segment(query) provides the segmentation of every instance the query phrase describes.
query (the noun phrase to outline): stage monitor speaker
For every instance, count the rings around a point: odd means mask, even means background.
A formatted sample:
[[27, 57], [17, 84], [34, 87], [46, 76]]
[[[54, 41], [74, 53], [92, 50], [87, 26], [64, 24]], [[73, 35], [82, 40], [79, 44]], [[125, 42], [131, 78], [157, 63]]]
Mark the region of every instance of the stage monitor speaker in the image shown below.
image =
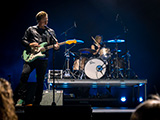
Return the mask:
[[[42, 101], [41, 101], [40, 105], [52, 105], [53, 99], [53, 90], [44, 90], [43, 93]], [[62, 106], [63, 104], [63, 90], [55, 90], [55, 100], [56, 106]]]

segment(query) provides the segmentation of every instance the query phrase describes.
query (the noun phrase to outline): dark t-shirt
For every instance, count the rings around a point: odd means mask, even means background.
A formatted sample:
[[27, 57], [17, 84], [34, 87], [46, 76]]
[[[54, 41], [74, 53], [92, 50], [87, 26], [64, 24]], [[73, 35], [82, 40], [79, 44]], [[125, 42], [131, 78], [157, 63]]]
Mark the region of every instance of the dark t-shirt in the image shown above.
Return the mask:
[[[100, 44], [100, 51], [101, 49], [101, 48], [106, 47], [105, 44], [101, 43]], [[95, 48], [96, 51], [98, 48], [98, 47], [95, 43], [92, 44]], [[99, 56], [99, 52], [95, 55], [92, 56], [97, 57]]]

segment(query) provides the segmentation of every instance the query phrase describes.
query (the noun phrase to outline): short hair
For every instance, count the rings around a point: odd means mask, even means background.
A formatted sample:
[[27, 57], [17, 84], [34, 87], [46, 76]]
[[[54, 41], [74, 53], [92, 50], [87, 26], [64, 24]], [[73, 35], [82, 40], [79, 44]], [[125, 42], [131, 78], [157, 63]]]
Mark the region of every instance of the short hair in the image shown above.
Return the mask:
[[159, 100], [155, 100], [151, 99], [149, 100], [148, 100], [143, 103], [141, 103], [141, 104], [137, 106], [136, 111], [132, 113], [130, 120], [160, 120], [160, 102]]
[[96, 39], [102, 38], [100, 39], [104, 38], [100, 35], [96, 35], [95, 38], [96, 42], [98, 40]]
[[43, 17], [48, 16], [48, 14], [44, 11], [41, 11], [36, 14], [36, 19], [38, 23]]

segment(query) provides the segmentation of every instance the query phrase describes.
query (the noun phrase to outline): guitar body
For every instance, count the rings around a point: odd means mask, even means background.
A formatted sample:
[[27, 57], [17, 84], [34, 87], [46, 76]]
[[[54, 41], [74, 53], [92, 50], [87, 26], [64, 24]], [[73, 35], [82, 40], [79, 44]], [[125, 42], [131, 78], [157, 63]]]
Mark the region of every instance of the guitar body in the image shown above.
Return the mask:
[[38, 58], [42, 58], [46, 56], [45, 54], [44, 54], [40, 51], [42, 47], [43, 48], [46, 44], [47, 46], [47, 42], [44, 42], [40, 44], [40, 48], [39, 46], [36, 50], [31, 50], [31, 52], [29, 52], [26, 50], [23, 51], [23, 55], [22, 55], [25, 62], [31, 62]]
[[[46, 56], [47, 55], [43, 54], [44, 53], [40, 51], [42, 50], [43, 51], [42, 49], [47, 45], [47, 42], [44, 42], [40, 44], [40, 47], [35, 48], [31, 48], [31, 51], [29, 52], [26, 50], [23, 51], [23, 55], [22, 55], [25, 62], [31, 62], [38, 58], [42, 58]], [[69, 40], [59, 43], [59, 45], [69, 44], [69, 45], [74, 43], [75, 44], [78, 42], [74, 39], [75, 40]], [[47, 49], [49, 49], [53, 48], [53, 45], [49, 45], [51, 46], [47, 46]]]

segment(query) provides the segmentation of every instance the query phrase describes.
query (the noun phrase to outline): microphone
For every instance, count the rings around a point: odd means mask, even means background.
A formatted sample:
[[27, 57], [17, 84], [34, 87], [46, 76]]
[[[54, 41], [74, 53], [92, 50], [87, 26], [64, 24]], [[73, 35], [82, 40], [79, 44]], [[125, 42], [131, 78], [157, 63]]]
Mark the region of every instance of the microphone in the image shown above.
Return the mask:
[[118, 13], [116, 16], [115, 22], [116, 21], [118, 21], [119, 15]]
[[76, 22], [74, 22], [74, 27], [77, 28]]

